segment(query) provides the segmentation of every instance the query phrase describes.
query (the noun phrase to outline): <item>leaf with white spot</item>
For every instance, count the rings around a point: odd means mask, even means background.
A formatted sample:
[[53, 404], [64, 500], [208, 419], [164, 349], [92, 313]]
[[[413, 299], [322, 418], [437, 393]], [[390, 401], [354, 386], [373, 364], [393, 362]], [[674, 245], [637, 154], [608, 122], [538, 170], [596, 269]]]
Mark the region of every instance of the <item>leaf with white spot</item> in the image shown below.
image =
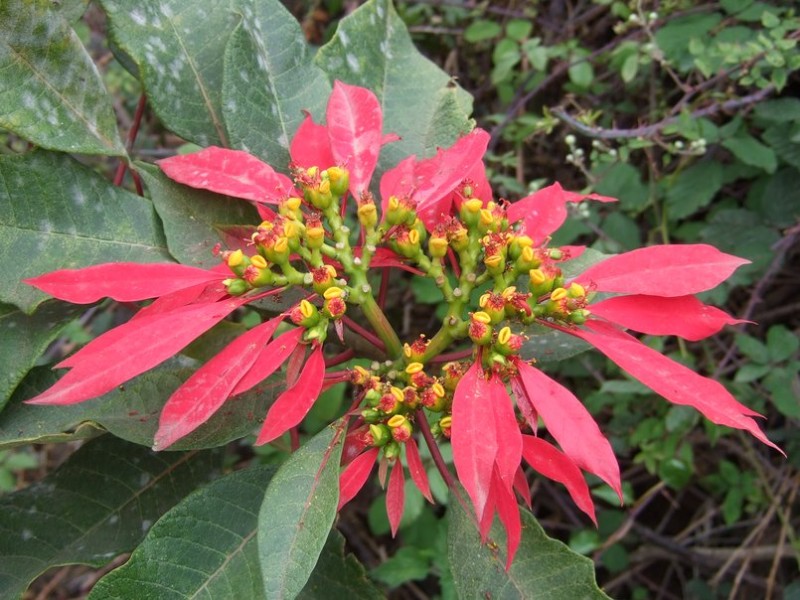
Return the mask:
[[319, 118], [324, 114], [324, 109], [331, 87], [324, 73], [313, 62], [299, 24], [279, 0], [240, 0], [238, 8], [242, 15], [242, 21], [231, 37], [225, 52], [222, 106], [223, 115], [231, 146], [244, 149], [268, 162], [276, 169], [286, 171], [289, 161], [289, 143], [303, 118], [303, 111], [308, 111]]
[[74, 564], [104, 565], [116, 556], [134, 549], [157, 519], [190, 492], [210, 479], [221, 465], [221, 452], [158, 453], [126, 443], [108, 436], [85, 445], [53, 474], [21, 491], [0, 498], [0, 597], [11, 598], [20, 595], [34, 578], [51, 566]]
[[377, 95], [382, 107], [384, 133], [395, 133], [401, 136], [402, 140], [386, 145], [382, 151], [376, 177], [408, 155], [431, 156], [438, 147], [448, 147], [461, 135], [471, 130], [474, 124], [469, 118], [472, 106], [472, 97], [452, 81], [451, 77], [422, 55], [415, 47], [404, 23], [389, 0], [370, 0], [342, 20], [333, 38], [318, 51], [315, 60], [327, 73], [330, 79], [369, 88]]
[[43, 151], [14, 156], [0, 156], [0, 237], [4, 245], [0, 257], [0, 275], [5, 283], [0, 290], [0, 301], [14, 304], [29, 313], [48, 297], [33, 287], [23, 284], [21, 280], [64, 268], [76, 268], [109, 262], [161, 262], [171, 260], [157, 216], [150, 202], [114, 186], [101, 176], [67, 156]]
[[232, 11], [229, 0], [136, 0], [99, 0], [109, 19], [111, 35], [118, 45], [136, 64], [150, 105], [166, 127], [184, 138], [202, 146], [215, 145], [227, 146], [221, 111], [224, 48], [240, 17]]
[[48, 1], [3, 0], [0, 4], [0, 21], [2, 28], [0, 45], [0, 126], [41, 147], [68, 152], [122, 156], [126, 153], [119, 136], [111, 101], [94, 64], [75, 33], [60, 13], [52, 10]]

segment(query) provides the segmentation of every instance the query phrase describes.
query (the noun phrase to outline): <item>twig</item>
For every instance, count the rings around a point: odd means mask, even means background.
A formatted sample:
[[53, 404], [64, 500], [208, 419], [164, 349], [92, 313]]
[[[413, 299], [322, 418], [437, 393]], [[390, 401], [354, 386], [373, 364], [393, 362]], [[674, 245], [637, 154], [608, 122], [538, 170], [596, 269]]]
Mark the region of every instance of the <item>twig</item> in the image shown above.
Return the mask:
[[[126, 151], [130, 153], [138, 133], [143, 116], [147, 98], [143, 92], [140, 96], [136, 109], [133, 121], [126, 140]], [[123, 180], [127, 167], [127, 163], [121, 159], [116, 172], [113, 183], [116, 186], [120, 186]]]
[[[549, 110], [552, 114], [580, 133], [592, 138], [603, 139], [649, 138], [659, 133], [665, 128], [678, 122], [681, 117], [675, 116], [665, 118], [653, 124], [629, 129], [612, 128], [608, 129], [588, 126], [571, 116], [558, 106]], [[755, 93], [743, 97], [712, 105], [692, 112], [690, 117], [695, 118], [710, 116], [718, 113], [732, 110], [761, 101], [775, 91], [774, 86], [770, 85]]]
[[445, 483], [449, 489], [455, 491], [455, 483], [446, 465], [436, 442], [429, 427], [425, 413], [421, 409], [417, 409], [416, 422], [425, 440], [434, 462]]

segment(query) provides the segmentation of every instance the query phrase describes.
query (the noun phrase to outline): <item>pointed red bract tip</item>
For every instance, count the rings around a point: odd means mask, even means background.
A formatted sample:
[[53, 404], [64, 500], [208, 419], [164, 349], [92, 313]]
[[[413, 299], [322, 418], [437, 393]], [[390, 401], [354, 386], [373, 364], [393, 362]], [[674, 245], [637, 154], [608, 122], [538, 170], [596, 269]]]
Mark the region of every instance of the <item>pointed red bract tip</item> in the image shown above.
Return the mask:
[[400, 525], [403, 516], [405, 499], [403, 465], [398, 459], [392, 468], [386, 493], [386, 508], [391, 530], [392, 537], [395, 537]]
[[351, 461], [344, 469], [340, 475], [339, 482], [339, 499], [337, 511], [354, 498], [366, 483], [372, 470], [380, 448], [370, 448]]
[[291, 428], [299, 424], [311, 408], [321, 392], [325, 370], [324, 359], [321, 346], [317, 346], [313, 351], [293, 386], [284, 391], [270, 408], [261, 431], [255, 445], [263, 445], [279, 437]]

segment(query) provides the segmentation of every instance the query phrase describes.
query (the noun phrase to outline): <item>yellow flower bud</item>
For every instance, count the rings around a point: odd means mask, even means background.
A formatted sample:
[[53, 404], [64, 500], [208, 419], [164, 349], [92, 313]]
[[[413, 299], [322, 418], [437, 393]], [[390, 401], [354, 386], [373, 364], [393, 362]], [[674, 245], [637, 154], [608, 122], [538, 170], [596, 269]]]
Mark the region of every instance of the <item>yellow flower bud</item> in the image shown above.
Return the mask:
[[324, 291], [323, 295], [326, 300], [343, 297], [345, 291], [336, 286], [331, 286]]

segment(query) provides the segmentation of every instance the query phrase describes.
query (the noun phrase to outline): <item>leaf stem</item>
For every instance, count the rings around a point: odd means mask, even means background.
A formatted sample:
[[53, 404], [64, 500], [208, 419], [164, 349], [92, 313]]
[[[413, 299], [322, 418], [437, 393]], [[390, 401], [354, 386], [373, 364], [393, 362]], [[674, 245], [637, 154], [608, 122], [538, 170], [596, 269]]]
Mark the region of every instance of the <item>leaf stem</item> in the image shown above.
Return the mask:
[[365, 294], [363, 301], [360, 306], [363, 313], [372, 326], [374, 330], [382, 341], [389, 356], [394, 359], [399, 359], [402, 355], [402, 344], [397, 334], [376, 302], [372, 294]]
[[446, 465], [428, 424], [426, 415], [422, 409], [417, 409], [416, 418], [416, 422], [425, 440], [434, 462], [437, 468], [448, 488], [452, 490], [456, 488], [452, 476]]

